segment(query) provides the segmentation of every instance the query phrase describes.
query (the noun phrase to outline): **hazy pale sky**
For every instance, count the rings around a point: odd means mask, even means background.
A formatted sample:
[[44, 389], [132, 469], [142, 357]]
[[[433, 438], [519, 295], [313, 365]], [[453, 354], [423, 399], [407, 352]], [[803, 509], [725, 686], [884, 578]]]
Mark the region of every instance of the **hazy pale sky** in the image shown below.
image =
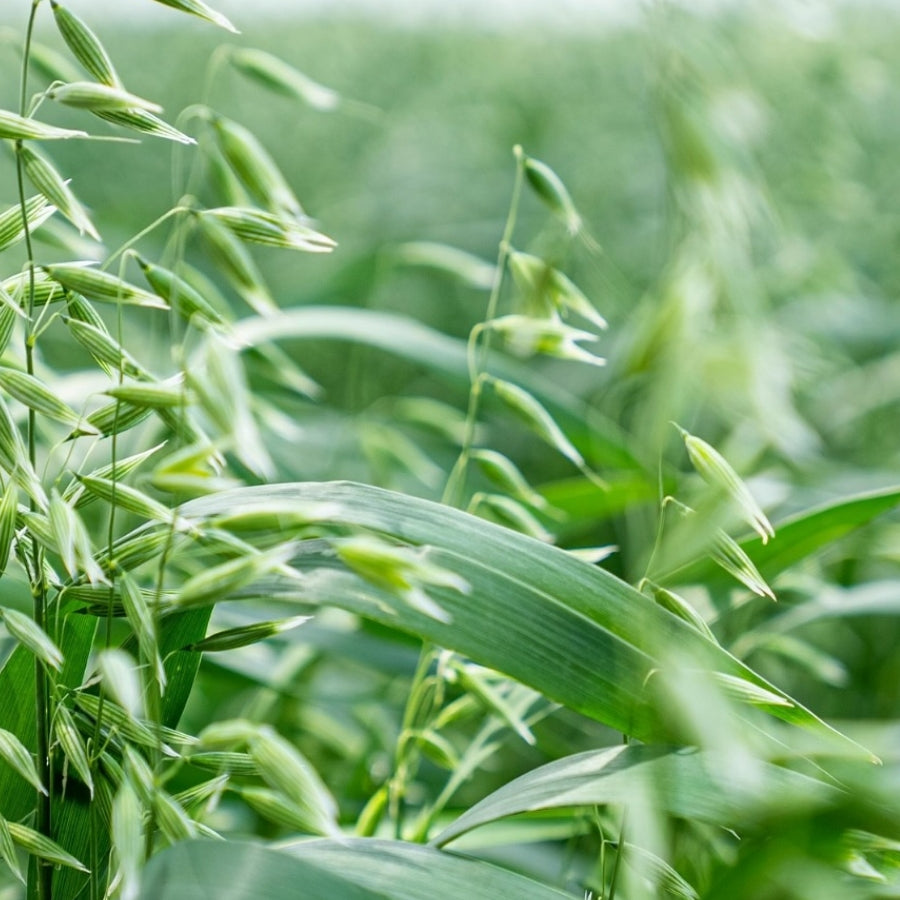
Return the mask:
[[[639, 12], [643, 0], [554, 0], [548, 3], [543, 0], [250, 0], [207, 0], [208, 5], [230, 17], [237, 27], [257, 19], [260, 14], [275, 18], [369, 14], [398, 23], [414, 26], [436, 23], [455, 24], [473, 24], [499, 26], [525, 21], [553, 21], [561, 27], [582, 25], [588, 20], [606, 24], [633, 21]], [[67, 0], [66, 5], [86, 19], [96, 21], [98, 16], [115, 18], [117, 22], [144, 24], [148, 22], [163, 23], [178, 13], [152, 0]], [[26, 0], [0, 0], [0, 19], [7, 22], [26, 18], [30, 2]]]
[[[510, 0], [249, 0], [207, 0], [209, 5], [230, 17], [238, 28], [261, 15], [282, 18], [329, 15], [371, 14], [380, 19], [413, 26], [436, 24], [500, 27], [535, 21], [549, 23], [561, 28], [580, 28], [589, 23], [605, 25], [625, 24], [637, 20], [647, 0]], [[141, 24], [163, 23], [177, 13], [152, 0], [68, 0], [66, 5], [87, 19], [96, 21], [97, 15], [115, 18], [117, 22]], [[29, 0], [0, 0], [0, 19], [9, 22], [27, 16]], [[686, 5], [698, 8], [718, 7], [737, 0], [680, 0]], [[818, 0], [799, 0], [815, 4]], [[789, 4], [798, 0], [782, 0]]]
[[[537, 23], [565, 30], [626, 25], [639, 21], [644, 8], [661, 0], [207, 0], [210, 6], [230, 17], [238, 29], [256, 22], [261, 15], [270, 18], [295, 18], [329, 16], [369, 15], [383, 22], [412, 27], [439, 26], [502, 28]], [[813, 32], [828, 32], [835, 8], [843, 3], [865, 3], [897, 8], [900, 0], [667, 0], [692, 10], [706, 12], [731, 5], [744, 6], [755, 3], [795, 27]], [[140, 27], [165, 24], [181, 14], [153, 0], [67, 0], [67, 5], [88, 21], [97, 22], [99, 18], [113, 19], [119, 24]], [[0, 21], [7, 23], [24, 22], [31, 0], [0, 0]]]

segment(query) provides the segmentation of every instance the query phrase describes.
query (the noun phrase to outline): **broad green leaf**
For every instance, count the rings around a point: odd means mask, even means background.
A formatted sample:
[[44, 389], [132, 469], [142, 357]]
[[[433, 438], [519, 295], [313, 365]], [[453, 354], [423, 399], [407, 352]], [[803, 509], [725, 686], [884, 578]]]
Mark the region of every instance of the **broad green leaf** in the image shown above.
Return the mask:
[[[203, 638], [207, 629], [212, 607], [202, 607], [165, 616], [157, 624], [156, 644], [159, 657], [163, 660], [166, 688], [162, 698], [161, 719], [163, 725], [172, 728], [176, 726], [184, 710], [200, 665], [202, 654], [183, 650], [186, 646]], [[138, 638], [132, 637], [123, 644], [123, 649], [135, 656]]]
[[[34, 658], [25, 647], [17, 647], [5, 661], [0, 672], [0, 719], [5, 729], [15, 734], [24, 745], [32, 751], [35, 745], [34, 716]], [[96, 620], [83, 616], [67, 616], [58, 641], [65, 658], [59, 678], [61, 684], [78, 684], [82, 682], [96, 627]], [[10, 821], [21, 820], [33, 809], [36, 789], [10, 767], [0, 766], [0, 813]]]
[[149, 861], [142, 880], [142, 898], [157, 900], [207, 900], [211, 897], [228, 897], [239, 900], [282, 900], [296, 893], [300, 885], [306, 897], [352, 900], [458, 900], [461, 894], [469, 900], [497, 900], [504, 897], [525, 900], [572, 900], [572, 895], [489, 864], [416, 845], [375, 839], [307, 840], [281, 852], [239, 842], [184, 842], [162, 852]]
[[[451, 618], [450, 624], [433, 619], [335, 566], [332, 556], [305, 552], [293, 562], [307, 573], [301, 581], [285, 586], [285, 593], [308, 601], [339, 605], [397, 628], [417, 634], [515, 678], [562, 703], [643, 740], [660, 739], [674, 723], [666, 723], [647, 677], [662, 678], [673, 648], [690, 654], [696, 665], [750, 682], [780, 697], [784, 695], [690, 626], [606, 571], [580, 561], [564, 551], [439, 504], [388, 491], [350, 483], [302, 483], [243, 488], [192, 501], [182, 506], [182, 514], [189, 520], [295, 501], [306, 507], [315, 502], [335, 504], [329, 520], [336, 525], [366, 529], [416, 546], [431, 545], [424, 559], [463, 578], [472, 587], [469, 595], [439, 586], [428, 591]], [[801, 705], [772, 708], [777, 716], [826, 736], [835, 733]], [[277, 579], [268, 579], [264, 589], [277, 592]]]
[[626, 804], [649, 794], [658, 810], [672, 816], [727, 827], [747, 827], [787, 808], [813, 812], [827, 807], [840, 793], [834, 786], [764, 762], [749, 772], [742, 772], [722, 757], [689, 748], [682, 749], [635, 745], [585, 752], [551, 762], [513, 780], [470, 808], [431, 842], [441, 847], [475, 828], [505, 817], [533, 811], [610, 804]]

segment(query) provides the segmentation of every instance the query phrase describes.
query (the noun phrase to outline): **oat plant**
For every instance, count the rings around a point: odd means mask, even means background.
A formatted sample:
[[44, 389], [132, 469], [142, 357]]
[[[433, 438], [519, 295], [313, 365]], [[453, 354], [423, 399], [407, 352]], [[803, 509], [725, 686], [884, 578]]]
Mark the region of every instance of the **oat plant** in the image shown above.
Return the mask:
[[[550, 357], [592, 372], [604, 361], [582, 345], [599, 339], [607, 321], [561, 266], [516, 229], [524, 194], [585, 254], [600, 251], [557, 171], [516, 147], [511, 171], [512, 201], [494, 264], [434, 243], [407, 244], [393, 258], [450, 273], [487, 292], [486, 313], [463, 343], [403, 317], [348, 307], [284, 309], [267, 283], [261, 247], [314, 255], [336, 251], [327, 223], [313, 221], [265, 142], [215, 102], [222, 79], [242, 79], [264, 102], [380, 120], [373, 107], [347, 99], [266, 50], [228, 45], [213, 56], [203, 95], [177, 116], [121, 78], [100, 37], [104, 22], [86, 22], [60, 2], [24, 2], [18, 105], [0, 111], [0, 137], [15, 158], [14, 202], [0, 210], [0, 547], [4, 660], [0, 672], [0, 844], [6, 897], [50, 898], [375, 897], [760, 897], [801, 870], [815, 896], [859, 896], [890, 875], [900, 831], [896, 802], [884, 802], [873, 755], [744, 663], [720, 641], [716, 617], [693, 603], [689, 587], [727, 577], [742, 602], [771, 602], [778, 576], [823, 546], [832, 530], [850, 531], [898, 502], [897, 492], [854, 497], [773, 524], [726, 454], [682, 429], [688, 457], [705, 483], [689, 506], [661, 488], [682, 459], [672, 449], [661, 472], [658, 538], [635, 585], [598, 565], [614, 547], [560, 547], [565, 519], [506, 444], [492, 445], [495, 420], [560, 456], [581, 488], [595, 497], [614, 495], [621, 472], [653, 480], [620, 430], [597, 436], [588, 409], [552, 388], [539, 366]], [[280, 340], [321, 338], [374, 345], [469, 386], [465, 411], [431, 398], [405, 398], [402, 414], [437, 428], [450, 461], [443, 502], [362, 483], [282, 481], [284, 462], [272, 457], [272, 433], [288, 434], [305, 453], [303, 426], [279, 408], [279, 397], [320, 399], [322, 390]], [[104, 155], [137, 138], [173, 147], [175, 202], [117, 249], [103, 246], [106, 215], [79, 199], [77, 169], [54, 159], [62, 140]], [[359, 670], [335, 664], [338, 645], [369, 672], [366, 713], [347, 718], [325, 691], [306, 704], [304, 692], [320, 667], [344, 684]], [[260, 682], [249, 700], [237, 696], [196, 727], [208, 660], [234, 658], [235, 671]], [[390, 422], [368, 444], [431, 480], [442, 469]], [[160, 0], [167, 6], [230, 32], [235, 26], [200, 0]], [[531, 842], [551, 843], [557, 871], [529, 864]], [[489, 850], [499, 839], [526, 849], [512, 864]], [[56, 48], [33, 39], [40, 15], [57, 30]], [[574, 755], [552, 733], [567, 727], [581, 735]], [[288, 698], [302, 707], [296, 721], [279, 715]], [[758, 536], [741, 535], [742, 518]]]

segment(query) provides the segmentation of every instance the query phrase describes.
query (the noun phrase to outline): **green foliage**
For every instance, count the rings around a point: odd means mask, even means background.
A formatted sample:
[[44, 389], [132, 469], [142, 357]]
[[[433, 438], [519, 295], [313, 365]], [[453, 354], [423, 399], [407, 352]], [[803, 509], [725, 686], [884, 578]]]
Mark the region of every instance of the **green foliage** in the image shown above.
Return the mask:
[[[897, 447], [880, 423], [897, 402], [896, 335], [887, 303], [897, 279], [882, 232], [860, 243], [857, 222], [878, 208], [889, 132], [865, 110], [894, 91], [877, 37], [865, 32], [866, 53], [766, 30], [751, 16], [700, 22], [662, 4], [646, 14], [641, 75], [634, 33], [605, 35], [605, 54], [573, 35], [557, 51], [522, 33], [517, 47], [475, 36], [364, 35], [405, 61], [373, 75], [321, 69], [360, 101], [308, 75], [301, 50], [354, 34], [350, 25], [240, 44], [189, 56], [210, 64], [165, 87], [151, 80], [159, 56], [237, 24], [199, 0], [163, 0], [173, 23], [165, 39], [122, 35], [122, 47], [56, 0], [21, 2], [20, 73], [1, 82], [0, 138], [8, 150], [0, 209], [0, 650], [0, 894], [32, 900], [235, 897], [373, 897], [808, 898], [894, 896], [900, 883], [900, 809], [896, 795]], [[602, 103], [603, 134], [566, 110], [551, 76], [558, 62], [572, 88], [608, 70], [627, 74], [628, 93]], [[471, 77], [487, 52], [503, 86], [486, 111], [471, 108]], [[171, 173], [146, 166], [136, 140], [177, 144]], [[747, 67], [749, 82], [706, 39], [716, 30]], [[436, 69], [452, 59], [455, 79], [418, 73], [422, 45]], [[806, 102], [813, 83], [833, 92], [826, 111]], [[852, 161], [878, 147], [871, 176]], [[771, 65], [770, 43], [798, 72]], [[414, 179], [427, 158], [432, 195]], [[842, 303], [853, 296], [857, 318], [847, 327]]]

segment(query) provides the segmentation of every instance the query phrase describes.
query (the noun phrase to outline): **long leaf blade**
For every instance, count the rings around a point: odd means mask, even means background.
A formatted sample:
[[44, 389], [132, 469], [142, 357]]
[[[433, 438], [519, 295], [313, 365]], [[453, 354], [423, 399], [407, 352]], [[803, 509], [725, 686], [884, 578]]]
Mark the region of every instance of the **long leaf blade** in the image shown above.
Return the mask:
[[290, 853], [234, 842], [182, 842], [152, 858], [144, 874], [141, 897], [157, 900], [205, 900], [210, 897], [235, 896], [235, 885], [246, 885], [255, 900], [277, 900], [296, 895], [300, 884], [304, 896], [348, 900], [418, 900], [457, 900], [462, 895], [469, 900], [494, 900], [504, 897], [520, 900], [571, 900], [571, 895], [489, 864], [420, 846], [373, 839], [335, 840], [314, 840], [293, 846]]
[[[580, 561], [564, 551], [439, 504], [372, 487], [347, 483], [298, 483], [236, 489], [186, 503], [181, 511], [188, 520], [264, 508], [273, 503], [329, 504], [328, 524], [366, 529], [415, 545], [432, 547], [424, 559], [463, 578], [472, 588], [470, 595], [438, 586], [428, 591], [449, 616], [449, 623], [429, 617], [344, 570], [330, 554], [299, 555], [292, 564], [307, 570], [306, 577], [286, 589], [307, 601], [334, 603], [460, 652], [478, 662], [512, 676], [558, 701], [645, 741], [673, 737], [649, 677], [663, 678], [674, 647], [692, 656], [698, 666], [746, 681], [784, 698], [782, 693], [701, 634], [610, 573]], [[769, 711], [789, 722], [833, 738], [836, 733], [799, 703]]]

